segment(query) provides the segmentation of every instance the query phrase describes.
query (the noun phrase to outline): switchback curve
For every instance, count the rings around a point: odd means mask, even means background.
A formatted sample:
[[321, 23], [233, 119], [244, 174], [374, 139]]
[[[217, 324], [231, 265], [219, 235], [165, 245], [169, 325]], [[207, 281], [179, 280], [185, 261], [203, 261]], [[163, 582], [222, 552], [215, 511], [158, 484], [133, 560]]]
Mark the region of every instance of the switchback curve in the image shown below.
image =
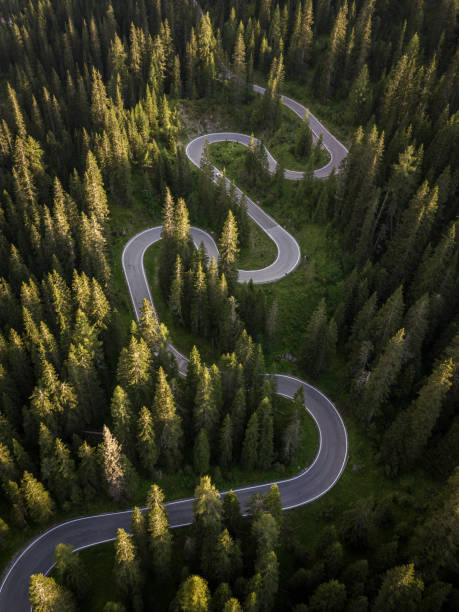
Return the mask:
[[[348, 441], [345, 425], [335, 406], [320, 390], [297, 378], [276, 373], [277, 394], [291, 399], [299, 388], [303, 387], [306, 408], [314, 420], [319, 432], [319, 449], [312, 464], [293, 477], [277, 481], [284, 511], [313, 502], [331, 489], [341, 476], [346, 464], [348, 453]], [[28, 601], [28, 586], [30, 574], [49, 573], [54, 565], [54, 550], [58, 543], [64, 542], [73, 546], [76, 551], [114, 540], [119, 527], [129, 531], [132, 510], [86, 516], [67, 521], [50, 528], [35, 538], [14, 558], [4, 574], [0, 587], [0, 611], [22, 612], [30, 608]], [[247, 282], [251, 277], [254, 283], [274, 282], [294, 270], [300, 260], [300, 250], [296, 240], [249, 198], [247, 202], [249, 215], [276, 244], [279, 253], [274, 263], [261, 270], [239, 272], [239, 282]], [[143, 264], [145, 250], [160, 239], [161, 226], [142, 231], [128, 241], [122, 255], [123, 268], [137, 320], [144, 297], [153, 303]], [[309, 122], [316, 138], [322, 135], [324, 145], [330, 154], [330, 163], [314, 172], [316, 178], [323, 178], [338, 170], [348, 150], [309, 112]], [[186, 149], [189, 159], [198, 167], [205, 139], [215, 142], [231, 139], [247, 146], [249, 137], [241, 134], [222, 133], [202, 136], [189, 143]], [[182, 527], [192, 523], [192, 498], [168, 502], [169, 527]], [[265, 493], [273, 483], [262, 483], [234, 490], [244, 509], [254, 493]], [[198, 228], [191, 229], [195, 245], [204, 242], [209, 256], [218, 257], [218, 250], [211, 235]], [[307, 109], [294, 100], [284, 97], [281, 101], [303, 120]], [[171, 349], [177, 357], [180, 373], [185, 375], [188, 359], [171, 345]], [[285, 179], [298, 180], [302, 178], [302, 173], [285, 170]], [[276, 163], [272, 156], [268, 156], [271, 172], [275, 171]], [[264, 89], [254, 84], [254, 91], [262, 94]], [[219, 172], [215, 167], [213, 176], [218, 177]]]

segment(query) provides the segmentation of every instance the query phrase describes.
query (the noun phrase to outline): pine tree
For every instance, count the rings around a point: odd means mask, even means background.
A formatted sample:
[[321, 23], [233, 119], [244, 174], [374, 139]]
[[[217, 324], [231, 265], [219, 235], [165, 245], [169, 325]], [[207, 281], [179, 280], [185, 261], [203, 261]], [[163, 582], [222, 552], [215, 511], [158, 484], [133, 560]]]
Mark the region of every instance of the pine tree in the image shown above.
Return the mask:
[[158, 458], [158, 449], [156, 441], [153, 420], [151, 412], [144, 405], [140, 410], [137, 422], [137, 450], [142, 467], [146, 470], [149, 475], [153, 475], [155, 465]]
[[339, 612], [345, 606], [346, 598], [346, 586], [337, 580], [330, 580], [319, 585], [312, 595], [309, 601], [309, 608], [315, 612], [319, 612], [325, 610], [329, 610], [335, 612]]
[[155, 420], [155, 428], [159, 444], [160, 454], [160, 461], [170, 469], [174, 469], [179, 465], [181, 458], [181, 447], [182, 431], [181, 418], [177, 413], [174, 399], [164, 371], [160, 366], [158, 373], [156, 388], [152, 412]]
[[152, 356], [151, 351], [143, 338], [137, 339], [133, 333], [128, 346], [122, 349], [118, 363], [118, 369], [117, 373], [119, 385], [127, 392], [134, 406], [139, 406], [146, 403], [149, 399], [151, 387], [152, 365]]
[[258, 598], [260, 603], [261, 609], [270, 610], [274, 604], [274, 600], [278, 590], [279, 578], [279, 566], [276, 553], [272, 550], [257, 558], [256, 569], [261, 578], [260, 587], [258, 594]]
[[71, 593], [66, 589], [60, 585], [52, 578], [47, 577], [42, 574], [35, 574], [30, 576], [29, 595], [29, 600], [32, 608], [38, 612], [47, 612], [50, 610], [58, 610], [64, 612], [75, 612], [77, 609]]
[[293, 406], [285, 429], [282, 438], [282, 453], [284, 460], [291, 463], [294, 459], [298, 447], [301, 441], [302, 436], [301, 423], [301, 415], [305, 405], [303, 385], [301, 386], [294, 395]]
[[134, 543], [142, 561], [146, 564], [147, 558], [147, 550], [148, 542], [146, 520], [145, 516], [140, 509], [136, 505], [131, 515], [130, 524]]
[[166, 327], [160, 324], [153, 306], [150, 302], [145, 299], [142, 304], [141, 315], [139, 322], [139, 329], [142, 336], [151, 352], [154, 353], [158, 352], [167, 340]]
[[82, 561], [78, 553], [75, 553], [72, 546], [62, 543], [57, 545], [55, 550], [56, 572], [60, 582], [73, 593], [74, 593], [78, 600], [84, 599], [88, 592], [91, 582], [90, 578]]
[[246, 75], [246, 49], [242, 27], [242, 23], [241, 23], [238, 31], [233, 54], [232, 68], [234, 76], [233, 91], [233, 99], [235, 103], [240, 103], [243, 99], [245, 95], [247, 73]]
[[118, 501], [123, 495], [125, 488], [125, 470], [123, 465], [121, 447], [117, 440], [111, 433], [107, 426], [103, 426], [103, 438], [102, 453], [104, 469], [104, 475], [109, 495], [113, 500]]
[[224, 274], [229, 286], [230, 291], [234, 289], [238, 278], [238, 271], [237, 267], [238, 259], [238, 232], [236, 222], [232, 212], [228, 211], [228, 216], [225, 222], [219, 244], [220, 255], [219, 266], [220, 274]]
[[90, 218], [93, 214], [103, 229], [106, 227], [109, 217], [109, 212], [107, 198], [105, 191], [101, 174], [95, 158], [90, 150], [87, 157], [84, 179], [84, 195], [86, 203], [86, 212]]
[[170, 284], [172, 279], [173, 269], [176, 254], [175, 250], [174, 235], [174, 222], [175, 208], [174, 201], [170, 192], [169, 188], [166, 187], [165, 194], [165, 198], [162, 216], [161, 245], [159, 263], [159, 278], [161, 290], [163, 295], [166, 299], [170, 294]]
[[353, 125], [365, 125], [368, 118], [368, 115], [371, 103], [371, 92], [369, 88], [369, 74], [368, 67], [365, 63], [353, 84], [349, 94], [349, 100], [348, 115], [350, 120]]
[[455, 567], [457, 563], [458, 544], [456, 535], [458, 530], [457, 499], [459, 487], [459, 470], [456, 468], [432, 506], [428, 511], [424, 519], [416, 528], [409, 544], [410, 557], [427, 581], [431, 581], [437, 579], [442, 575], [442, 571], [450, 567]]
[[223, 611], [224, 612], [242, 612], [242, 608], [240, 603], [238, 599], [233, 597], [226, 601], [222, 609]]
[[130, 400], [128, 396], [121, 386], [117, 386], [114, 391], [110, 407], [113, 426], [113, 434], [126, 452], [132, 456], [134, 439], [134, 417]]
[[248, 470], [253, 470], [258, 463], [258, 442], [259, 438], [258, 429], [258, 416], [256, 412], [254, 412], [248, 422], [245, 433], [241, 456], [241, 464]]
[[207, 308], [208, 304], [206, 280], [206, 276], [201, 264], [199, 261], [193, 273], [193, 282], [192, 289], [190, 310], [191, 330], [196, 334], [206, 336], [208, 332], [208, 315]]
[[193, 504], [194, 522], [194, 527], [197, 538], [200, 554], [201, 568], [205, 575], [212, 575], [214, 564], [215, 566], [215, 552], [218, 539], [222, 529], [223, 508], [220, 494], [212, 484], [209, 476], [205, 476], [200, 478], [200, 482], [195, 491], [195, 499]]
[[381, 451], [382, 460], [390, 466], [392, 472], [396, 472], [400, 469], [410, 469], [420, 458], [440, 414], [442, 403], [445, 395], [450, 388], [453, 371], [453, 363], [451, 359], [441, 363], [432, 373], [425, 385], [421, 389], [417, 398], [407, 410], [400, 412], [384, 436]]
[[[68, 503], [70, 499], [74, 502], [78, 502], [79, 493], [75, 463], [70, 454], [69, 447], [58, 438], [55, 442], [55, 448], [53, 457], [50, 457], [47, 470], [47, 476], [48, 484], [59, 502], [62, 506], [66, 502]], [[45, 471], [42, 465], [42, 472]]]
[[193, 346], [189, 356], [189, 360], [185, 382], [184, 397], [184, 401], [186, 412], [190, 412], [193, 410], [199, 381], [200, 381], [202, 369], [201, 360], [197, 347]]
[[377, 596], [374, 606], [376, 612], [401, 610], [400, 609], [409, 611], [418, 609], [422, 597], [422, 593], [424, 586], [423, 581], [416, 577], [414, 565], [410, 564], [393, 568], [386, 573], [382, 584]]
[[265, 494], [264, 499], [264, 505], [267, 511], [277, 522], [280, 527], [282, 524], [282, 502], [278, 486], [279, 485], [275, 484], [270, 487], [269, 491]]
[[362, 395], [360, 410], [361, 415], [366, 417], [370, 423], [376, 413], [377, 414], [384, 402], [388, 399], [393, 385], [401, 368], [405, 354], [405, 331], [402, 327], [390, 340], [376, 364], [364, 389]]
[[260, 469], [264, 469], [269, 468], [272, 464], [274, 456], [274, 432], [272, 408], [269, 398], [265, 397], [257, 410], [259, 427], [259, 436], [257, 464]]
[[325, 66], [321, 70], [322, 77], [320, 87], [322, 98], [325, 101], [330, 94], [331, 90], [335, 88], [339, 84], [343, 74], [345, 47], [348, 22], [348, 4], [346, 0], [339, 10], [330, 36], [330, 41], [328, 55], [326, 59]]
[[126, 531], [122, 529], [118, 529], [115, 544], [115, 567], [114, 572], [119, 590], [123, 593], [124, 597], [131, 602], [134, 610], [139, 611], [143, 609], [141, 590], [143, 579], [140, 563], [135, 546]]
[[242, 558], [240, 549], [238, 545], [232, 538], [227, 529], [223, 529], [217, 541], [214, 554], [214, 561], [212, 573], [215, 580], [221, 582], [225, 581], [230, 582], [236, 576], [240, 574], [242, 567]]
[[200, 475], [204, 474], [209, 471], [210, 457], [210, 447], [208, 438], [205, 429], [201, 429], [197, 435], [195, 441], [193, 455], [193, 461], [194, 469], [196, 474]]
[[191, 256], [194, 251], [194, 247], [190, 232], [189, 214], [184, 199], [180, 197], [177, 201], [174, 214], [174, 226], [173, 235], [175, 248], [180, 256], [185, 268], [187, 268], [191, 259]]
[[231, 467], [233, 455], [233, 426], [230, 414], [227, 414], [223, 421], [220, 431], [219, 442], [219, 465], [225, 468]]
[[214, 396], [212, 380], [209, 369], [204, 366], [201, 370], [198, 382], [194, 406], [193, 417], [194, 427], [197, 432], [203, 428], [206, 432], [209, 440], [213, 439], [217, 425], [219, 416]]
[[309, 110], [307, 109], [304, 119], [304, 123], [302, 126], [297, 139], [295, 147], [295, 153], [298, 158], [302, 158], [306, 159], [310, 156], [312, 149], [313, 142], [312, 133], [308, 123], [309, 119]]
[[179, 55], [175, 55], [172, 76], [171, 91], [171, 95], [175, 98], [182, 98], [182, 84], [181, 77], [180, 60]]
[[225, 525], [230, 531], [234, 535], [238, 534], [241, 526], [242, 517], [239, 500], [235, 493], [231, 490], [224, 496], [223, 503], [223, 516]]
[[207, 612], [209, 609], [210, 597], [210, 593], [208, 585], [205, 579], [197, 575], [192, 575], [187, 578], [180, 586], [173, 604], [173, 610], [177, 612]]
[[323, 339], [327, 333], [327, 326], [326, 303], [324, 297], [319, 303], [316, 309], [313, 313], [306, 329], [305, 335], [303, 355], [303, 360], [306, 368], [311, 371], [317, 376], [322, 370], [326, 362], [327, 357], [326, 352], [327, 346]]
[[149, 509], [147, 516], [147, 529], [149, 536], [149, 544], [152, 555], [153, 567], [156, 575], [160, 577], [164, 577], [168, 575], [170, 568], [172, 552], [172, 537], [169, 531], [167, 513], [164, 502], [164, 495], [161, 489], [156, 485], [152, 485], [147, 498], [147, 502]]
[[28, 472], [24, 472], [20, 488], [21, 495], [24, 501], [27, 512], [31, 520], [39, 524], [45, 524], [53, 514], [53, 503], [49, 493], [39, 481], [34, 478], [32, 474]]
[[169, 298], [169, 307], [173, 315], [179, 322], [183, 323], [182, 308], [183, 281], [182, 272], [182, 264], [180, 255], [177, 255], [174, 274], [171, 286], [171, 290]]

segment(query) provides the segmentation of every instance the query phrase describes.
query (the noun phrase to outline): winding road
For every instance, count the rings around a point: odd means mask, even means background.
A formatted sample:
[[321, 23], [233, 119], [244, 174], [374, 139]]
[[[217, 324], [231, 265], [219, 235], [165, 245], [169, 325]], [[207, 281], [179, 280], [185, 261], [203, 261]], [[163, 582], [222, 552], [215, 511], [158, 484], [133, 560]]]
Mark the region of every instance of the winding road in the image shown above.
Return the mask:
[[[333, 404], [322, 392], [305, 382], [291, 376], [276, 374], [277, 394], [291, 399], [299, 388], [303, 386], [306, 408], [316, 423], [319, 434], [319, 448], [312, 464], [294, 477], [278, 481], [284, 511], [313, 502], [331, 489], [341, 476], [346, 464], [348, 452], [347, 432], [341, 416]], [[31, 608], [28, 599], [28, 583], [31, 574], [50, 572], [54, 564], [54, 551], [57, 544], [63, 542], [71, 544], [76, 551], [116, 539], [118, 527], [129, 531], [132, 510], [86, 516], [61, 523], [49, 529], [34, 539], [14, 558], [4, 574], [0, 587], [0, 612], [22, 612]], [[269, 266], [259, 270], [239, 271], [239, 282], [269, 283], [277, 281], [294, 270], [300, 261], [300, 248], [295, 239], [253, 201], [247, 198], [248, 215], [275, 242], [278, 252], [276, 260]], [[158, 226], [139, 233], [127, 243], [122, 255], [122, 265], [137, 320], [144, 298], [153, 303], [143, 264], [144, 252], [160, 238], [162, 228]], [[313, 173], [318, 178], [324, 178], [338, 170], [348, 151], [320, 122], [313, 114], [309, 112], [308, 121], [316, 140], [322, 136], [324, 146], [330, 155], [329, 163]], [[185, 149], [188, 157], [198, 168], [205, 142], [235, 141], [247, 146], [250, 139], [248, 135], [227, 132], [200, 136], [189, 143]], [[192, 522], [192, 498], [168, 502], [167, 506], [170, 527], [186, 526]], [[194, 226], [191, 230], [195, 245], [204, 242], [208, 255], [218, 258], [218, 249], [210, 234]], [[254, 493], [265, 493], [273, 483], [263, 483], [234, 490], [244, 509]], [[284, 96], [281, 101], [303, 121], [307, 108]], [[182, 375], [186, 373], [188, 359], [171, 345]], [[304, 173], [286, 170], [285, 179], [300, 180]], [[277, 163], [268, 151], [269, 170], [274, 173]], [[264, 89], [254, 84], [254, 90], [263, 95]], [[220, 171], [214, 167], [214, 178], [219, 177]]]

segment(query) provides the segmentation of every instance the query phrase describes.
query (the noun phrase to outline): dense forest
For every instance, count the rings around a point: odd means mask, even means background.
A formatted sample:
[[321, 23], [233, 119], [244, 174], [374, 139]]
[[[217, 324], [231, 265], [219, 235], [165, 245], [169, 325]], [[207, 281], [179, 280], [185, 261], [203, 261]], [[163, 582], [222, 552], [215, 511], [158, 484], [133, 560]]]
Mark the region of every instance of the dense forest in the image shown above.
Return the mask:
[[[132, 513], [132, 538], [120, 529], [106, 577], [105, 611], [150, 609], [161, 590], [162, 609], [187, 610], [446, 610], [459, 608], [459, 409], [459, 251], [457, 241], [459, 165], [459, 56], [456, 0], [302, 0], [217, 0], [197, 5], [190, 0], [3, 0], [0, 9], [0, 551], [3, 564], [38, 530], [67, 516], [146, 503], [150, 511]], [[267, 173], [264, 147], [250, 144], [235, 182], [249, 193], [259, 193], [295, 209], [298, 230], [312, 224], [339, 241], [342, 277], [332, 293], [325, 287], [305, 319], [295, 320], [292, 372], [318, 384], [336, 378], [332, 396], [358, 439], [370, 444], [373, 463], [385, 486], [362, 498], [348, 490], [340, 509], [312, 528], [313, 540], [297, 537], [282, 514], [278, 489], [254, 498], [244, 521], [235, 495], [220, 498], [216, 487], [238, 466], [255, 478], [257, 470], [294, 471], [303, 440], [303, 396], [288, 404], [276, 396], [274, 382], [264, 374], [277, 368], [272, 348], [283, 331], [285, 308], [275, 293], [258, 286], [237, 284], [238, 255], [252, 246], [254, 230], [243, 200], [221, 180], [213, 182], [211, 145], [205, 148], [199, 171], [191, 168], [184, 150], [189, 111], [202, 101], [228, 112], [240, 107], [240, 130], [281, 139], [285, 124], [279, 96], [287, 89], [313, 107], [332, 109], [326, 117], [331, 131], [338, 125], [350, 152], [339, 172], [320, 182], [311, 173], [325, 154], [306, 124], [299, 123], [288, 153], [307, 164], [303, 180], [286, 191], [283, 160], [273, 178]], [[210, 348], [209, 364], [194, 346], [186, 378], [181, 378], [167, 343], [175, 340], [147, 302], [137, 323], [119, 305], [128, 292], [120, 271], [120, 218], [135, 217], [140, 205], [163, 231], [157, 258], [155, 302], [160, 296], [176, 325]], [[36, 610], [90, 609], [92, 586], [84, 558], [60, 544], [53, 577], [33, 576], [29, 595]], [[169, 531], [164, 501], [177, 491], [169, 485], [178, 474], [189, 495], [195, 489], [194, 525], [185, 533]], [[217, 263], [191, 242], [190, 224], [205, 227], [216, 237], [221, 256]], [[426, 496], [403, 484], [410, 477], [430, 483]], [[267, 86], [263, 97], [252, 93], [253, 82]]]

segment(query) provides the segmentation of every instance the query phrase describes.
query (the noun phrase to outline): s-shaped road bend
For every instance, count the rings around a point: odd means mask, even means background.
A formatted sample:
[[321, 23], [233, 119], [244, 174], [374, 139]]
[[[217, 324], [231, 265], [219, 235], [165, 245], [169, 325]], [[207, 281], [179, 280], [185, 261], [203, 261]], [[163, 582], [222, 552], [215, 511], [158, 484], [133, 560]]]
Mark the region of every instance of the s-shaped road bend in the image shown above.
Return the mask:
[[[291, 399], [299, 388], [303, 387], [306, 409], [315, 421], [319, 434], [319, 448], [313, 463], [295, 476], [277, 482], [284, 510], [295, 508], [314, 501], [331, 489], [341, 476], [346, 464], [348, 453], [347, 433], [342, 418], [333, 404], [321, 391], [298, 378], [276, 374], [277, 394]], [[94, 515], [72, 519], [52, 527], [34, 539], [14, 558], [4, 574], [0, 587], [0, 612], [23, 612], [30, 609], [28, 598], [29, 576], [36, 573], [49, 573], [54, 566], [54, 551], [57, 544], [64, 542], [73, 546], [76, 551], [114, 540], [120, 527], [130, 532], [130, 518], [132, 510]], [[293, 271], [300, 262], [300, 248], [295, 239], [253, 201], [247, 197], [248, 215], [275, 242], [278, 252], [276, 260], [269, 266], [259, 270], [239, 271], [239, 282], [263, 283], [275, 282]], [[126, 245], [122, 255], [123, 269], [137, 320], [144, 298], [153, 303], [143, 264], [144, 252], [161, 237], [161, 226], [147, 229], [133, 237]], [[308, 120], [315, 139], [322, 137], [323, 144], [330, 155], [329, 163], [313, 173], [318, 178], [324, 178], [337, 171], [347, 154], [347, 149], [309, 112]], [[200, 136], [187, 144], [186, 153], [191, 162], [198, 167], [206, 140], [210, 143], [232, 140], [248, 147], [250, 136], [236, 133], [218, 133]], [[186, 526], [192, 522], [192, 498], [168, 502], [167, 506], [170, 527]], [[196, 246], [203, 242], [210, 257], [218, 258], [218, 249], [212, 237], [205, 231], [192, 227], [191, 232]], [[265, 493], [273, 483], [263, 483], [234, 490], [244, 509], [254, 493]], [[304, 120], [307, 108], [290, 98], [282, 97], [283, 104]], [[171, 345], [171, 349], [177, 358], [180, 374], [186, 374], [187, 358]], [[285, 179], [300, 181], [304, 173], [286, 170]], [[268, 151], [269, 172], [274, 173], [277, 163]], [[254, 84], [254, 90], [263, 95], [264, 89]], [[219, 177], [220, 171], [214, 167], [214, 178]]]

